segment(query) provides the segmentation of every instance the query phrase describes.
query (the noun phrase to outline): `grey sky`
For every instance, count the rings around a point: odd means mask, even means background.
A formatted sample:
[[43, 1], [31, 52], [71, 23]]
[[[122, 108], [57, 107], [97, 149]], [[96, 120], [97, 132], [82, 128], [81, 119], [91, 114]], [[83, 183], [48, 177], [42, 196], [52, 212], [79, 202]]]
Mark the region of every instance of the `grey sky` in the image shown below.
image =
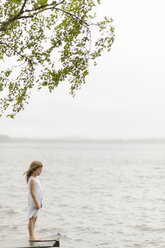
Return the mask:
[[19, 137], [40, 137], [44, 138], [73, 137], [98, 138], [139, 138], [156, 137], [160, 138], [165, 137], [165, 96], [165, 75], [164, 71], [165, 57], [165, 31], [164, 27], [165, 21], [164, 8], [165, 10], [165, 4], [164, 0], [140, 0], [136, 1], [128, 0], [102, 0], [101, 6], [97, 9], [100, 16], [108, 15], [114, 19], [115, 33], [116, 38], [114, 44], [110, 53], [105, 54], [99, 61], [98, 66], [90, 69], [90, 74], [86, 83], [79, 92], [78, 90], [75, 98], [68, 94], [68, 86], [64, 83], [51, 94], [44, 90], [39, 93], [33, 93], [30, 104], [26, 106], [24, 112], [20, 113], [14, 120], [6, 119], [0, 119], [0, 134], [6, 134]]

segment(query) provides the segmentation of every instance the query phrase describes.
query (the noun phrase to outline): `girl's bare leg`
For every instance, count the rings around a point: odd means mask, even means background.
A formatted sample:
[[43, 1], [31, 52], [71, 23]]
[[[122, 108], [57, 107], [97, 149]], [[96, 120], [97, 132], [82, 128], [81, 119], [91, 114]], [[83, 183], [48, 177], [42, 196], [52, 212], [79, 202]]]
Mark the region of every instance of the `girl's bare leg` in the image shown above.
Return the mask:
[[37, 217], [33, 217], [29, 219], [28, 230], [29, 228], [29, 240], [33, 241], [34, 240], [40, 240], [40, 239], [35, 237], [34, 234], [35, 223], [37, 219]]
[[38, 217], [34, 217], [34, 221], [33, 224], [34, 222], [33, 227], [33, 232], [34, 234], [35, 225], [37, 218]]
[[34, 240], [35, 236], [34, 238], [34, 217], [33, 217], [29, 219], [28, 227], [29, 233], [29, 240]]

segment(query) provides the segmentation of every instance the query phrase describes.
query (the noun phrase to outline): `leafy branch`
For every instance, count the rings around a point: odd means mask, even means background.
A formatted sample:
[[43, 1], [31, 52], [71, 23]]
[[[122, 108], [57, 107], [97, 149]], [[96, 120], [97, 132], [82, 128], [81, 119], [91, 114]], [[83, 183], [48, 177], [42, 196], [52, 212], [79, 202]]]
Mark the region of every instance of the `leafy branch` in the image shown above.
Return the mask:
[[[113, 19], [105, 17], [101, 22], [94, 22], [95, 16], [93, 9], [96, 6], [94, 0], [65, 0], [58, 1], [38, 0], [5, 0], [5, 2], [0, 8], [0, 19], [4, 21], [0, 21], [0, 63], [4, 65], [5, 69], [0, 70], [0, 91], [3, 95], [0, 99], [0, 116], [5, 115], [14, 118], [17, 113], [24, 109], [25, 104], [29, 102], [31, 92], [35, 87], [39, 90], [46, 86], [51, 93], [61, 82], [66, 80], [70, 85], [70, 94], [75, 95], [75, 90], [80, 89], [82, 84], [86, 83], [86, 78], [89, 72], [89, 64], [92, 60], [95, 66], [97, 58], [105, 51], [110, 51], [112, 45], [114, 41], [114, 29], [111, 24]], [[97, 28], [97, 35], [93, 35], [91, 27]], [[11, 59], [11, 63], [5, 63], [6, 59]], [[95, 0], [98, 4], [101, 1]], [[13, 58], [15, 62], [12, 64]]]

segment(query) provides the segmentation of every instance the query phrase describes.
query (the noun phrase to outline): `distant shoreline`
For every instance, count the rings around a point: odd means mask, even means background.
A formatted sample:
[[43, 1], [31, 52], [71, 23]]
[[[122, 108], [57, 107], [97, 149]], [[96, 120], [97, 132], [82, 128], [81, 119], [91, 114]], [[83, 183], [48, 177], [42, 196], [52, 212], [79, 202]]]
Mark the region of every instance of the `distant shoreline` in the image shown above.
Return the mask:
[[154, 139], [156, 138], [151, 139], [147, 138], [149, 139], [85, 139], [79, 138], [81, 139], [71, 138], [56, 138], [58, 139], [52, 138], [43, 139], [45, 138], [38, 139], [40, 138], [20, 138], [12, 137], [5, 135], [0, 135], [0, 143], [106, 143], [119, 144], [124, 143], [122, 144], [133, 143], [148, 143], [146, 144], [155, 143], [160, 144], [165, 143], [165, 138], [159, 139]]

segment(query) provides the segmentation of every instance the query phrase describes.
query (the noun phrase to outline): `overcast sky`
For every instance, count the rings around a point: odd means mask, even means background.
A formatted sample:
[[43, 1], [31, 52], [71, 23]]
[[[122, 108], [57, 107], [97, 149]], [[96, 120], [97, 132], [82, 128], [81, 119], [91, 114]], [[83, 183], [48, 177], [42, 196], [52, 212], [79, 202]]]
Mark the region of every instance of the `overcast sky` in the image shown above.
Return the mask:
[[50, 94], [46, 91], [36, 92], [33, 94], [29, 104], [25, 108], [14, 120], [6, 119], [0, 119], [0, 134], [6, 134], [13, 137], [48, 138], [73, 137], [92, 138], [160, 138], [165, 137], [165, 27], [165, 17], [164, 13], [165, 7], [165, 0], [102, 0], [100, 6], [97, 10], [100, 16], [106, 15], [114, 19], [115, 35], [115, 42], [110, 53], [106, 53], [99, 61], [98, 66], [90, 69], [90, 74], [87, 80], [87, 84], [83, 86], [81, 90], [76, 93], [75, 99], [68, 92], [68, 88], [65, 83]]

